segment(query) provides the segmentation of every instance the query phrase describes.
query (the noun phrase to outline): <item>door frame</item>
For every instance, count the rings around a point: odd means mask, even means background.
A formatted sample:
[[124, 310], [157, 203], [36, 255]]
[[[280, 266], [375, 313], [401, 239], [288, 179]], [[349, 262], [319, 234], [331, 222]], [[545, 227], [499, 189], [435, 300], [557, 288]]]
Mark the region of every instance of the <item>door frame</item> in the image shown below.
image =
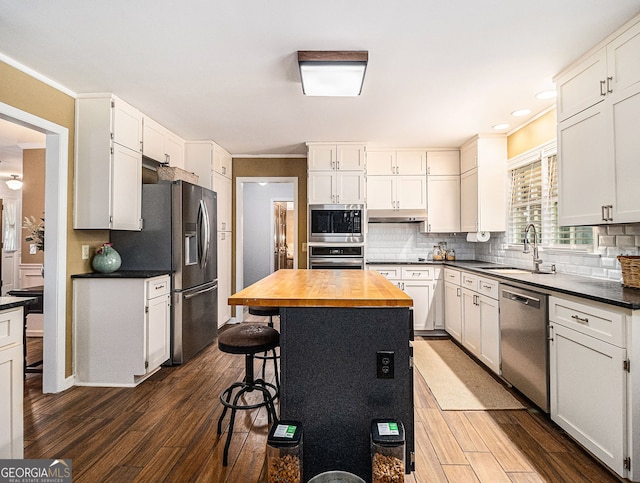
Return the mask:
[[[299, 208], [298, 189], [298, 177], [236, 177], [236, 183], [235, 198], [236, 206], [235, 227], [236, 243], [235, 268], [236, 282], [233, 292], [236, 293], [242, 289], [244, 284], [243, 275], [243, 213], [244, 207], [243, 199], [244, 183], [289, 183], [293, 184], [294, 220], [294, 241], [296, 248], [294, 252], [294, 267], [297, 267], [298, 257], [298, 212]], [[231, 323], [243, 322], [243, 306], [237, 306], [235, 316], [231, 318]]]
[[67, 128], [11, 106], [0, 102], [0, 118], [16, 123], [45, 134], [46, 138], [45, 170], [46, 174], [45, 185], [46, 247], [44, 254], [44, 263], [46, 270], [44, 280], [44, 330], [43, 353], [43, 375], [42, 388], [44, 393], [58, 393], [73, 386], [73, 376], [65, 378], [66, 348], [66, 294], [67, 272], [67, 231], [69, 132]]

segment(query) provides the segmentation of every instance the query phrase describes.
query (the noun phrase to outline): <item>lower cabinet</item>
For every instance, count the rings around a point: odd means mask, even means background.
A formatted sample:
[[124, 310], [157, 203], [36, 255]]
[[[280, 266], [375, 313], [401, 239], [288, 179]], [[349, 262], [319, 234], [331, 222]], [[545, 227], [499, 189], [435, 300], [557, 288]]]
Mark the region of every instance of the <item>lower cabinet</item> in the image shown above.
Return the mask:
[[228, 302], [228, 298], [232, 295], [231, 267], [232, 253], [232, 236], [231, 232], [219, 231], [217, 235], [218, 236], [217, 255], [218, 281], [218, 327], [220, 328], [230, 320], [231, 316], [231, 307]]
[[628, 451], [627, 445], [628, 431], [627, 421], [629, 400], [627, 378], [629, 373], [625, 370], [627, 354], [624, 332], [625, 319], [621, 314], [579, 302], [557, 297], [550, 297], [549, 309], [550, 369], [550, 408], [552, 420], [605, 464], [622, 477], [629, 477], [626, 466]]
[[170, 358], [170, 279], [168, 275], [149, 278], [118, 278], [73, 276], [74, 367], [76, 384], [99, 386], [135, 386], [148, 377]]
[[23, 352], [23, 332], [24, 328], [23, 307], [18, 307], [0, 311], [0, 388], [3, 388], [0, 392], [0, 459], [22, 459], [24, 455], [23, 430], [24, 357]]
[[457, 341], [461, 343], [462, 335], [462, 288], [460, 287], [461, 273], [460, 271], [448, 268], [444, 268], [444, 327], [446, 332]]

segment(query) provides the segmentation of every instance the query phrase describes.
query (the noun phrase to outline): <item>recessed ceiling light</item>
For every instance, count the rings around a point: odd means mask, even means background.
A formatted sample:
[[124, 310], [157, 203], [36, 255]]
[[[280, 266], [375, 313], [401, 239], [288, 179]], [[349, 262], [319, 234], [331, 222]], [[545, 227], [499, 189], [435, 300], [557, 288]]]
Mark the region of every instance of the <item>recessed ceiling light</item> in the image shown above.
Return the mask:
[[519, 117], [527, 115], [531, 113], [531, 109], [518, 109], [520, 110], [513, 111], [511, 114], [516, 117]]
[[500, 123], [502, 124], [497, 124], [491, 127], [495, 130], [503, 130], [508, 128], [509, 126], [509, 124], [507, 123]]
[[308, 96], [357, 96], [361, 93], [368, 60], [368, 51], [298, 51], [298, 57], [303, 93]]
[[541, 100], [555, 98], [557, 94], [555, 90], [545, 90], [547, 91], [538, 92], [540, 93], [536, 94], [536, 98]]

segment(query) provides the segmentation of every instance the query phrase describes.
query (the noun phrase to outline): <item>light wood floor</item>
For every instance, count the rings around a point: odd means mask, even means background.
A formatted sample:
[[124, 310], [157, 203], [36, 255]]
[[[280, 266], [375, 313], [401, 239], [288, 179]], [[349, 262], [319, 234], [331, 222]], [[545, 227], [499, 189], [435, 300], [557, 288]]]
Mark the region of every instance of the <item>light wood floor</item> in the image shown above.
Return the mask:
[[[29, 374], [25, 383], [25, 458], [72, 458], [73, 482], [235, 482], [242, 483], [265, 482], [265, 448], [268, 429], [265, 410], [239, 413], [229, 455], [229, 466], [225, 468], [221, 465], [224, 440], [216, 434], [216, 424], [221, 411], [218, 394], [234, 381], [242, 379], [244, 357], [221, 353], [214, 344], [183, 366], [164, 368], [136, 388], [106, 388], [74, 387], [58, 395], [42, 395], [40, 374]], [[564, 435], [544, 416], [534, 410], [508, 411], [441, 411], [421, 376], [415, 372], [416, 439], [416, 472], [405, 479], [409, 483], [436, 482], [464, 483], [469, 482], [612, 482], [619, 481]], [[29, 361], [39, 357], [38, 339], [29, 339]]]

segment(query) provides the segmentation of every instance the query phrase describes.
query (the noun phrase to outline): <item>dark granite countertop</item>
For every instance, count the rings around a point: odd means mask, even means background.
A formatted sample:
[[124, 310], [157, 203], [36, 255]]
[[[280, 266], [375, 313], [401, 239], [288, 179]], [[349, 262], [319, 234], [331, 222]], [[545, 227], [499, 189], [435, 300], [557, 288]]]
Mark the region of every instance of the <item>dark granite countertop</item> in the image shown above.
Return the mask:
[[13, 308], [23, 306], [29, 305], [36, 302], [37, 298], [33, 297], [24, 297], [6, 296], [2, 296], [0, 299], [0, 310], [4, 310]]
[[110, 273], [105, 273], [95, 272], [72, 275], [71, 278], [141, 278], [150, 278], [165, 275], [170, 275], [172, 272], [153, 270], [123, 270]]
[[441, 261], [436, 261], [419, 258], [418, 259], [404, 260], [385, 261], [377, 260], [367, 260], [365, 264], [372, 265], [441, 265], [445, 262]]

